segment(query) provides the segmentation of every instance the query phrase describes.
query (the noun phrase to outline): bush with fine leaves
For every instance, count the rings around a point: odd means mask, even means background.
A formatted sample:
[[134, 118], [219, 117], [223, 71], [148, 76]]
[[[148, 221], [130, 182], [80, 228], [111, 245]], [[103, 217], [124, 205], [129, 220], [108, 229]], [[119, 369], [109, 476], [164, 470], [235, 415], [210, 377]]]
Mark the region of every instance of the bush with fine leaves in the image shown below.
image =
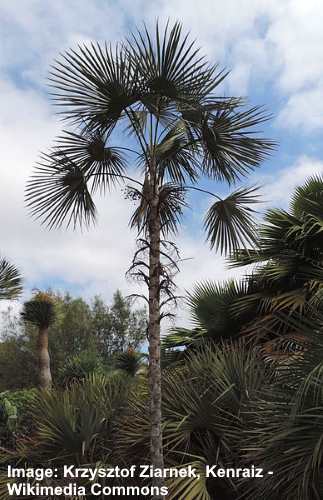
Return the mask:
[[[287, 365], [279, 366], [264, 361], [260, 353], [239, 342], [205, 346], [163, 372], [163, 422], [165, 466], [179, 467], [190, 464], [200, 472], [199, 479], [186, 478], [166, 479], [170, 490], [169, 499], [184, 500], [188, 499], [209, 500], [219, 497], [223, 500], [257, 500], [261, 498], [275, 500], [318, 500], [323, 497], [322, 479], [320, 473], [323, 455], [322, 435], [323, 431], [323, 390], [322, 342], [318, 340], [316, 345]], [[15, 452], [2, 453], [2, 463], [28, 464], [32, 466], [49, 463], [59, 469], [64, 463], [103, 466], [143, 464], [148, 462], [150, 439], [149, 394], [146, 376], [130, 377], [120, 371], [107, 375], [93, 375], [60, 391], [37, 393], [30, 408], [35, 428], [29, 437], [19, 437]], [[205, 464], [227, 467], [248, 467], [252, 464], [264, 468], [264, 479], [213, 479], [205, 477]], [[0, 498], [8, 498], [3, 495], [6, 487], [4, 475], [0, 480]], [[274, 471], [274, 476], [266, 475], [266, 471]]]
[[88, 376], [94, 374], [103, 374], [103, 367], [101, 359], [98, 354], [98, 353], [92, 350], [85, 350], [79, 354], [69, 357], [65, 362], [58, 374], [58, 384], [61, 386], [68, 386], [73, 383], [82, 381]]
[[[184, 364], [164, 372], [163, 383], [163, 426], [165, 461], [167, 466], [176, 466], [193, 462], [199, 469], [204, 470], [204, 464], [217, 464], [225, 466], [239, 466], [242, 430], [245, 422], [241, 411], [262, 389], [264, 385], [269, 383], [273, 374], [263, 363], [256, 353], [246, 349], [242, 344], [227, 344], [216, 348], [206, 347], [188, 358]], [[119, 425], [117, 437], [118, 451], [123, 459], [129, 463], [145, 463], [149, 447], [149, 406], [148, 393], [144, 386], [131, 395], [128, 410]], [[169, 481], [172, 498], [190, 499], [193, 491], [196, 498], [213, 498], [216, 493], [220, 498], [233, 499], [237, 498], [234, 483], [229, 480], [206, 480], [203, 472], [199, 480], [189, 478]]]

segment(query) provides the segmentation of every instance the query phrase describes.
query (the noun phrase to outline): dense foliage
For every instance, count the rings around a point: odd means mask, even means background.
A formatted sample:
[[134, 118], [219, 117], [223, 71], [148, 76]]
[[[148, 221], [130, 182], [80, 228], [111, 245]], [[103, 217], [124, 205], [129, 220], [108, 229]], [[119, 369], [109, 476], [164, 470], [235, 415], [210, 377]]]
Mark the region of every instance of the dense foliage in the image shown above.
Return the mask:
[[[199, 345], [207, 340], [218, 342], [227, 338], [235, 339], [241, 335], [258, 342], [264, 342], [282, 336], [294, 339], [297, 332], [297, 324], [305, 318], [311, 318], [314, 312], [322, 311], [323, 285], [323, 220], [323, 177], [317, 175], [306, 180], [305, 184], [296, 188], [288, 210], [278, 209], [271, 209], [267, 211], [258, 229], [256, 246], [252, 249], [239, 249], [231, 255], [230, 261], [233, 266], [249, 266], [248, 273], [239, 281], [232, 280], [222, 283], [208, 282], [198, 284], [189, 295], [187, 300], [194, 325], [193, 329], [176, 328], [164, 341], [164, 348], [190, 347]], [[297, 335], [297, 341], [301, 342], [301, 337]]]
[[[64, 382], [64, 378], [68, 379], [77, 376], [85, 375], [102, 367], [108, 370], [113, 361], [113, 356], [117, 353], [124, 352], [130, 347], [138, 351], [146, 340], [146, 314], [144, 309], [133, 309], [118, 290], [110, 307], [106, 305], [100, 297], [95, 297], [89, 304], [80, 298], [73, 298], [69, 295], [52, 294], [55, 310], [55, 322], [49, 326], [49, 349], [51, 361], [51, 369], [54, 383]], [[1, 324], [0, 363], [0, 390], [37, 386], [37, 330], [29, 324], [23, 324], [11, 308], [4, 312]]]
[[[187, 357], [181, 366], [165, 369], [163, 373], [163, 420], [165, 465], [174, 467], [191, 464], [200, 472], [200, 479], [180, 478], [167, 480], [171, 499], [214, 499], [218, 497], [228, 500], [270, 498], [274, 500], [319, 500], [323, 493], [323, 486], [319, 472], [323, 456], [320, 437], [322, 432], [321, 401], [323, 344], [317, 336], [313, 349], [282, 369], [279, 363], [267, 363], [260, 350], [251, 349], [242, 342], [205, 346]], [[147, 463], [149, 448], [149, 397], [146, 375], [136, 378], [118, 371], [103, 375], [91, 375], [67, 388], [35, 395], [29, 405], [34, 427], [29, 439], [22, 435], [17, 438], [15, 449], [2, 455], [2, 460], [37, 467], [49, 462], [59, 470], [63, 464], [79, 464], [109, 466]], [[223, 467], [247, 467], [253, 464], [263, 467], [266, 475], [260, 479], [237, 478], [222, 479], [205, 477], [205, 464]], [[0, 498], [6, 498], [5, 473], [0, 483]], [[118, 484], [130, 484], [128, 480], [119, 479]], [[321, 324], [319, 317], [316, 321], [317, 334]], [[135, 484], [145, 481], [135, 477]], [[268, 475], [266, 471], [274, 471], [274, 476]], [[114, 484], [111, 479], [107, 484]]]

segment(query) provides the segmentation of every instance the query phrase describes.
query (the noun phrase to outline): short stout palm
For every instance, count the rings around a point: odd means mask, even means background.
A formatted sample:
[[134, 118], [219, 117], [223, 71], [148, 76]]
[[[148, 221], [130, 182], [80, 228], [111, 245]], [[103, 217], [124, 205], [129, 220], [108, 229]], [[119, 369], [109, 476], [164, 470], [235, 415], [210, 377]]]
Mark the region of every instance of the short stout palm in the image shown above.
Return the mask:
[[[96, 219], [95, 195], [99, 191], [102, 195], [119, 183], [124, 183], [127, 197], [132, 199], [136, 205], [130, 224], [138, 233], [138, 248], [131, 267], [132, 274], [144, 281], [148, 288], [147, 300], [149, 313], [148, 327], [151, 437], [151, 463], [156, 467], [163, 467], [161, 404], [160, 323], [175, 296], [172, 277], [177, 264], [173, 251], [172, 237], [179, 227], [184, 209], [187, 205], [189, 191], [194, 190], [212, 198], [212, 203], [205, 217], [205, 230], [211, 246], [225, 253], [253, 240], [252, 202], [256, 201], [257, 195], [255, 188], [238, 188], [223, 200], [209, 189], [210, 181], [224, 181], [231, 184], [244, 177], [262, 162], [273, 148], [273, 144], [256, 133], [255, 127], [268, 118], [260, 108], [245, 108], [239, 98], [223, 98], [223, 89], [217, 94], [217, 88], [228, 74], [207, 62], [188, 35], [184, 35], [180, 23], [167, 24], [163, 29], [157, 24], [151, 32], [145, 27], [114, 47], [107, 44], [94, 43], [67, 50], [53, 65], [50, 78], [53, 100], [65, 120], [66, 128], [51, 150], [43, 155], [27, 186], [27, 203], [32, 214], [50, 227], [64, 224], [90, 226]], [[154, 485], [160, 484], [156, 478]]]
[[52, 297], [49, 294], [41, 292], [37, 292], [29, 301], [25, 302], [21, 314], [23, 320], [28, 323], [32, 324], [38, 328], [37, 349], [38, 358], [39, 380], [39, 385], [41, 389], [50, 389], [52, 384], [52, 379], [50, 365], [50, 359], [48, 345], [48, 333], [49, 327], [53, 322], [55, 318], [54, 305]]

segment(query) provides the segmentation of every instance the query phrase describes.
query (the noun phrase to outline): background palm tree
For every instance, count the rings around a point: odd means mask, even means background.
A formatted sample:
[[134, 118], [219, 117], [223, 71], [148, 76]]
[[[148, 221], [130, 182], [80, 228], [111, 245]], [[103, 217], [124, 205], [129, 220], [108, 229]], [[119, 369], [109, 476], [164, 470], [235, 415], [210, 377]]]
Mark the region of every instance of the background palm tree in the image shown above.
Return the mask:
[[20, 274], [16, 267], [8, 262], [6, 259], [2, 258], [0, 260], [0, 299], [13, 299], [18, 297], [22, 291], [22, 279]]
[[[187, 203], [187, 194], [191, 189], [209, 195], [213, 201], [205, 217], [205, 228], [211, 247], [227, 253], [254, 240], [253, 210], [248, 206], [257, 200], [256, 188], [239, 188], [224, 199], [206, 189], [203, 180], [224, 181], [231, 184], [246, 176], [249, 172], [260, 164], [273, 148], [273, 143], [256, 135], [255, 127], [269, 118], [258, 108], [243, 108], [241, 99], [217, 97], [215, 90], [228, 74], [208, 63], [187, 35], [183, 35], [181, 25], [177, 22], [171, 27], [167, 24], [162, 33], [158, 24], [152, 34], [145, 28], [114, 48], [108, 45], [92, 44], [67, 51], [53, 67], [50, 79], [55, 104], [60, 106], [64, 119], [75, 128], [65, 131], [51, 151], [43, 156], [27, 187], [27, 202], [32, 214], [52, 227], [63, 224], [88, 226], [95, 221], [96, 211], [93, 195], [99, 190], [103, 194], [119, 181], [126, 183], [126, 196], [135, 201], [137, 205], [130, 223], [138, 232], [138, 250], [135, 254], [129, 273], [145, 282], [148, 288], [149, 325], [148, 323], [151, 438], [151, 463], [156, 467], [163, 467], [161, 416], [160, 320], [168, 313], [166, 307], [175, 299], [173, 276], [178, 269], [176, 250], [169, 239], [176, 232]], [[114, 145], [119, 142], [123, 133], [122, 147]], [[155, 485], [161, 485], [157, 478]]]
[[[208, 340], [218, 342], [226, 338], [236, 338], [242, 335], [248, 335], [251, 339], [266, 342], [265, 349], [268, 355], [279, 351], [292, 349], [297, 350], [308, 340], [298, 333], [297, 323], [305, 318], [311, 318], [314, 311], [321, 312], [323, 305], [323, 238], [322, 234], [323, 192], [323, 176], [316, 175], [307, 179], [304, 185], [297, 187], [292, 197], [289, 210], [271, 209], [267, 211], [259, 228], [255, 249], [237, 249], [231, 256], [232, 266], [254, 265], [253, 271], [239, 281], [232, 280], [221, 284], [210, 282], [201, 283], [188, 295], [187, 300], [194, 325], [193, 329], [176, 328], [163, 340], [164, 349], [196, 346]], [[277, 336], [282, 338], [273, 341]]]
[[236, 302], [234, 308], [237, 313], [257, 306], [259, 320], [249, 329], [260, 334], [261, 326], [265, 331], [274, 330], [279, 334], [289, 333], [292, 327], [290, 322], [283, 321], [286, 316], [296, 319], [313, 316], [313, 310], [320, 311], [322, 307], [323, 289], [323, 237], [322, 233], [323, 225], [322, 217], [323, 209], [323, 176], [316, 175], [307, 179], [303, 185], [296, 188], [291, 200], [289, 210], [277, 209], [268, 210], [259, 229], [259, 234], [256, 248], [247, 252], [244, 248], [234, 253], [232, 260], [234, 266], [255, 264], [255, 271], [246, 278], [248, 285], [245, 296]]
[[50, 325], [54, 322], [55, 316], [54, 305], [52, 297], [49, 294], [41, 292], [37, 292], [31, 300], [24, 303], [24, 306], [21, 315], [24, 321], [30, 323], [38, 328], [38, 335], [37, 346], [39, 370], [39, 384], [41, 389], [50, 389], [52, 384], [52, 379], [50, 367], [50, 359], [48, 347], [48, 330]]

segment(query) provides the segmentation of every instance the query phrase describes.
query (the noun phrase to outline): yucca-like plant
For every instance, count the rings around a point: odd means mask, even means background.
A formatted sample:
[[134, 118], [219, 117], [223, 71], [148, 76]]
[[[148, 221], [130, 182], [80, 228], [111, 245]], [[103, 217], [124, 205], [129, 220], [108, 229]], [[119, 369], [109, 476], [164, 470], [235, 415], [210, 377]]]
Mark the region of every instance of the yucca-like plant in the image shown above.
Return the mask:
[[55, 459], [58, 465], [62, 465], [65, 460], [71, 463], [87, 463], [102, 459], [108, 450], [108, 443], [112, 443], [113, 437], [111, 433], [113, 428], [115, 415], [127, 399], [128, 381], [117, 375], [108, 376], [93, 374], [82, 382], [76, 383], [64, 391], [56, 390], [45, 393], [40, 393], [32, 408], [36, 428], [33, 438], [32, 447], [27, 443], [22, 442], [22, 447], [26, 446], [27, 451], [34, 460], [50, 460]]
[[140, 374], [144, 374], [145, 372], [146, 365], [144, 362], [147, 356], [145, 353], [138, 352], [131, 348], [128, 348], [127, 351], [117, 354], [114, 361], [114, 365], [115, 369], [120, 371], [130, 376], [130, 377], [134, 377]]
[[52, 384], [52, 379], [50, 367], [50, 359], [48, 347], [48, 332], [50, 325], [55, 321], [55, 311], [52, 297], [48, 293], [38, 292], [29, 301], [25, 302], [21, 314], [23, 321], [30, 324], [34, 325], [38, 330], [37, 348], [38, 354], [39, 378], [39, 385], [41, 389], [50, 389]]
[[[94, 374], [64, 390], [38, 391], [31, 404], [29, 411], [33, 419], [33, 432], [27, 436], [18, 437], [15, 450], [9, 451], [1, 450], [0, 459], [1, 466], [0, 475], [0, 500], [7, 500], [11, 498], [8, 493], [7, 485], [8, 481], [7, 470], [1, 470], [5, 465], [14, 463], [19, 467], [43, 467], [46, 463], [56, 468], [57, 475], [46, 483], [48, 485], [65, 486], [71, 481], [63, 475], [63, 465], [73, 465], [87, 467], [109, 467], [121, 464], [114, 461], [115, 452], [114, 447], [116, 422], [121, 417], [128, 398], [128, 394], [131, 389], [131, 384], [128, 378], [115, 374], [109, 376]], [[74, 481], [79, 485], [89, 486], [89, 481], [78, 478]], [[108, 485], [114, 484], [114, 480], [107, 480]]]
[[22, 279], [20, 274], [16, 267], [3, 258], [0, 258], [0, 299], [15, 299], [21, 294], [22, 290]]
[[168, 312], [163, 309], [175, 299], [173, 277], [177, 269], [177, 260], [171, 252], [174, 248], [170, 240], [179, 227], [182, 215], [188, 203], [187, 194], [193, 190], [211, 197], [212, 202], [205, 218], [205, 229], [210, 245], [224, 253], [254, 241], [253, 211], [249, 206], [257, 200], [256, 188], [239, 188], [224, 199], [208, 189], [210, 181], [223, 181], [231, 184], [243, 178], [263, 161], [273, 149], [273, 143], [257, 135], [255, 128], [269, 117], [260, 109], [243, 107], [240, 99], [219, 97], [217, 90], [227, 74], [207, 62], [187, 35], [183, 35], [181, 25], [177, 23], [162, 30], [159, 25], [151, 32], [145, 28], [116, 46], [92, 44], [69, 50], [53, 66], [50, 78], [53, 98], [67, 124], [75, 128], [64, 131], [51, 151], [44, 154], [27, 186], [27, 202], [32, 214], [51, 227], [64, 224], [90, 226], [96, 219], [94, 196], [98, 191], [103, 194], [119, 183], [125, 184], [127, 196], [137, 204], [130, 222], [140, 236], [138, 248], [131, 267], [131, 274], [144, 281], [148, 288], [149, 325], [148, 323], [151, 439], [151, 464], [163, 468], [161, 416], [160, 321]]

